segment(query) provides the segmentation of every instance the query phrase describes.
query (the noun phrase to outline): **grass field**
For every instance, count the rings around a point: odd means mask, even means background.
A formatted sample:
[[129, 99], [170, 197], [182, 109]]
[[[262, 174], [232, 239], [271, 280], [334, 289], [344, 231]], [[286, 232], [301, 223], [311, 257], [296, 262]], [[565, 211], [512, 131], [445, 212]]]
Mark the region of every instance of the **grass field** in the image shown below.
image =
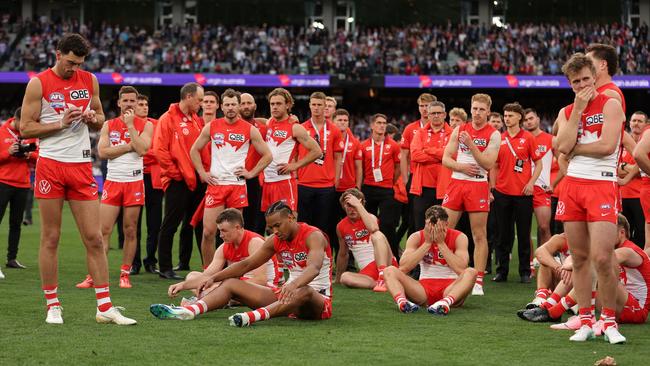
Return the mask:
[[[95, 324], [95, 300], [92, 290], [80, 290], [73, 287], [86, 273], [84, 251], [71, 216], [66, 206], [59, 255], [60, 268], [59, 297], [63, 305], [65, 324], [58, 326], [45, 324], [44, 301], [40, 286], [37, 264], [39, 221], [23, 230], [19, 260], [30, 268], [26, 270], [3, 269], [7, 278], [0, 281], [0, 365], [70, 364], [79, 365], [134, 364], [184, 365], [205, 364], [262, 365], [275, 364], [308, 366], [324, 364], [375, 365], [395, 364], [476, 365], [591, 365], [597, 360], [609, 355], [615, 358], [619, 365], [644, 365], [650, 355], [650, 334], [648, 326], [622, 325], [622, 333], [629, 338], [626, 345], [611, 346], [600, 339], [580, 344], [568, 342], [570, 333], [550, 330], [547, 324], [531, 324], [517, 319], [515, 311], [530, 300], [535, 285], [519, 284], [517, 274], [513, 272], [509, 283], [499, 285], [486, 280], [486, 297], [470, 297], [462, 309], [455, 309], [446, 317], [434, 317], [422, 310], [413, 314], [400, 314], [389, 295], [334, 287], [333, 319], [325, 321], [301, 321], [279, 318], [241, 329], [228, 326], [227, 317], [238, 310], [215, 311], [190, 322], [161, 321], [151, 316], [148, 309], [151, 303], [169, 303], [166, 293], [169, 282], [147, 273], [132, 277], [133, 288], [125, 291], [117, 286], [121, 251], [114, 249], [109, 254], [113, 303], [127, 308], [125, 314], [138, 320], [138, 326], [125, 327]], [[8, 229], [6, 219], [0, 230], [0, 241], [4, 260]], [[199, 268], [198, 255], [195, 251], [193, 267]]]

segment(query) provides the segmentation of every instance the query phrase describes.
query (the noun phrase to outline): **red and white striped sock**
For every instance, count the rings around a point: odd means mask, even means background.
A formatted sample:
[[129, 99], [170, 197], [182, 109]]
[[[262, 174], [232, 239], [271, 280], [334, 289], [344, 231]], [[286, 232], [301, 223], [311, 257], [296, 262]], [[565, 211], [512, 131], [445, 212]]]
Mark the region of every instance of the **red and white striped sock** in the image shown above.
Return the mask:
[[394, 300], [398, 306], [398, 307], [401, 311], [403, 304], [404, 304], [408, 301], [407, 300], [405, 296], [401, 293], [400, 293], [395, 296], [394, 295]]
[[577, 303], [576, 302], [571, 296], [567, 295], [567, 296], [563, 297], [560, 302], [549, 309], [548, 308], [549, 314], [552, 318], [557, 318], [561, 317], [564, 312], [575, 305]]
[[120, 276], [129, 276], [132, 267], [131, 265], [123, 264], [120, 269]]
[[579, 308], [579, 317], [582, 326], [587, 326], [592, 327], [592, 321], [591, 312], [590, 308]]
[[383, 265], [382, 265], [378, 267], [378, 280], [384, 280], [384, 269], [387, 267]]
[[545, 300], [553, 293], [548, 289], [543, 288], [536, 290], [534, 297], [536, 298], [540, 298]]
[[478, 271], [476, 279], [475, 284], [480, 285], [482, 288], [483, 284], [483, 281], [485, 272], [483, 271]]
[[202, 300], [199, 300], [194, 303], [190, 305], [186, 306], [183, 307], [193, 312], [195, 316], [196, 315], [199, 315], [207, 312], [208, 311], [208, 307], [206, 303]]
[[617, 325], [615, 317], [615, 310], [609, 308], [603, 307], [601, 313], [600, 320], [604, 321], [603, 322], [603, 330], [607, 330], [610, 327], [617, 327]]
[[61, 305], [58, 299], [57, 291], [58, 289], [57, 285], [45, 285], [41, 287], [43, 291], [45, 296], [47, 309], [49, 310], [51, 307], [56, 306], [61, 306]]
[[250, 312], [246, 312], [247, 317], [248, 316], [249, 320], [249, 324], [251, 324], [255, 322], [260, 321], [266, 320], [270, 318], [270, 314], [268, 310], [264, 307], [261, 307], [261, 308], [254, 310]]
[[451, 307], [455, 302], [455, 298], [451, 295], [449, 295], [445, 297], [441, 300], [444, 303], [449, 307]]
[[595, 309], [596, 297], [597, 293], [596, 291], [592, 291], [591, 296], [591, 308], [590, 306], [592, 320], [595, 322]]
[[540, 306], [547, 309], [549, 309], [555, 305], [561, 300], [561, 296], [559, 294], [555, 293], [554, 293]]
[[110, 297], [109, 284], [105, 284], [103, 285], [98, 285], [94, 286], [95, 292], [96, 293], [97, 307], [100, 312], [104, 312], [108, 310], [112, 307], [112, 303]]

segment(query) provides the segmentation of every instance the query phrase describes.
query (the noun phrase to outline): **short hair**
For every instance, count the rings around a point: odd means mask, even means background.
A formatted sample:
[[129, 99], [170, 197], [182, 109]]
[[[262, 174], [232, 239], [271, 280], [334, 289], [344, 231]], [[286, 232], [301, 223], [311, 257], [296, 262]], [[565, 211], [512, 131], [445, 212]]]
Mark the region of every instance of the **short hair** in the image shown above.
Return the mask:
[[272, 215], [276, 213], [280, 213], [285, 217], [291, 214], [294, 214], [293, 210], [286, 204], [285, 200], [279, 200], [274, 203], [267, 209], [265, 213], [265, 217], [271, 216]]
[[489, 110], [492, 104], [492, 100], [491, 97], [487, 94], [481, 93], [477, 93], [472, 96], [471, 101], [472, 103], [476, 101], [477, 102], [481, 102], [487, 104]]
[[583, 68], [588, 67], [594, 76], [596, 74], [596, 70], [594, 65], [592, 61], [586, 55], [582, 53], [575, 53], [568, 59], [562, 67], [562, 71], [567, 78], [576, 73], [580, 72]]
[[506, 104], [503, 108], [504, 112], [514, 112], [519, 114], [521, 118], [522, 122], [525, 115], [523, 107], [517, 102], [513, 102], [515, 103], [510, 103]]
[[444, 110], [446, 110], [446, 107], [444, 103], [440, 101], [434, 101], [430, 103], [428, 107], [430, 110], [430, 108], [435, 106], [440, 107]]
[[326, 102], [327, 101], [333, 102], [336, 107], [337, 103], [337, 102], [335, 98], [330, 96], [327, 96], [326, 98]]
[[527, 108], [525, 109], [524, 110], [524, 115], [528, 115], [526, 114], [532, 113], [536, 115], [537, 117], [538, 115], [537, 111], [533, 108]]
[[238, 103], [242, 102], [241, 101], [241, 93], [230, 88], [228, 88], [222, 93], [221, 98], [222, 103], [224, 99], [227, 98], [236, 98]]
[[617, 227], [624, 229], [626, 238], [630, 238], [630, 226], [629, 222], [626, 217], [622, 214], [618, 214], [617, 221]]
[[87, 40], [81, 35], [77, 33], [67, 33], [58, 41], [56, 49], [63, 54], [67, 54], [71, 52], [75, 55], [79, 57], [85, 57], [89, 54], [91, 46]]
[[349, 112], [345, 109], [339, 108], [333, 114], [332, 118], [334, 118], [340, 115], [344, 115], [348, 117], [350, 117], [350, 116]]
[[118, 93], [118, 97], [121, 98], [123, 94], [136, 94], [136, 99], [139, 95], [139, 93], [135, 87], [131, 86], [122, 86], [119, 91]]
[[359, 189], [355, 188], [350, 188], [343, 192], [340, 197], [339, 201], [341, 205], [344, 205], [347, 198], [347, 197], [351, 195], [359, 199], [362, 203], [363, 204], [365, 204], [366, 200], [365, 201], [365, 196]]
[[430, 103], [436, 101], [437, 101], [437, 97], [432, 94], [428, 93], [423, 93], [418, 97], [417, 102], [418, 104], [423, 103]]
[[138, 100], [143, 100], [147, 102], [149, 102], [149, 97], [146, 95], [142, 94], [138, 94], [137, 99]]
[[488, 117], [488, 120], [492, 118], [498, 118], [502, 121], [503, 121], [503, 117], [502, 117], [501, 113], [497, 112], [491, 112]]
[[232, 224], [239, 224], [242, 228], [244, 225], [244, 221], [242, 213], [238, 209], [232, 208], [227, 208], [220, 213], [217, 218], [216, 221], [217, 224], [221, 224], [222, 222], [226, 221]]
[[394, 124], [390, 123], [388, 123], [386, 127], [386, 134], [396, 134], [398, 133], [398, 129]]
[[377, 118], [384, 118], [388, 123], [388, 119], [387, 116], [381, 113], [377, 113], [373, 115], [372, 115], [371, 119], [371, 123], [373, 123], [375, 122]]
[[327, 100], [327, 96], [322, 92], [314, 92], [310, 95], [309, 100], [314, 99], [316, 99]]
[[184, 100], [187, 96], [194, 95], [196, 94], [199, 88], [203, 88], [201, 85], [195, 82], [189, 82], [182, 86], [181, 90], [180, 91], [180, 96], [181, 100]]
[[14, 112], [13, 117], [14, 115], [14, 119], [19, 121], [21, 118], [21, 107], [18, 107]]
[[211, 96], [215, 98], [217, 104], [220, 104], [220, 100], [219, 96], [216, 92], [212, 91], [205, 91], [204, 93], [204, 97], [207, 96]]
[[648, 116], [645, 112], [638, 110], [640, 111], [636, 111], [631, 115], [635, 115], [635, 114], [643, 116], [645, 124], [646, 123], [648, 122]]
[[455, 107], [457, 108], [454, 108], [449, 111], [449, 115], [453, 117], [457, 117], [464, 121], [467, 121], [468, 116], [466, 111], [462, 108], [461, 108]]
[[439, 221], [448, 221], [448, 214], [446, 210], [440, 205], [435, 205], [428, 208], [425, 213], [425, 221], [429, 221], [433, 224], [435, 224]]
[[276, 96], [280, 96], [284, 98], [286, 104], [290, 105], [294, 105], [294, 100], [290, 92], [287, 90], [283, 88], [275, 88], [268, 94], [267, 98], [269, 102], [272, 97]]
[[618, 70], [618, 59], [616, 50], [613, 46], [605, 44], [597, 43], [591, 43], [586, 49], [586, 53], [593, 52], [595, 57], [599, 59], [603, 60], [607, 62], [608, 75], [612, 76], [616, 74]]

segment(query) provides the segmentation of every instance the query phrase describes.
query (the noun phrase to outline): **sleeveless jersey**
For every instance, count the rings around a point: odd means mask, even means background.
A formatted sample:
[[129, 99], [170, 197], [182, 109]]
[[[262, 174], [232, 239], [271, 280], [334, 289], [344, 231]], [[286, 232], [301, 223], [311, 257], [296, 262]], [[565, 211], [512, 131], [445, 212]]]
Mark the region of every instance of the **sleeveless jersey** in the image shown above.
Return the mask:
[[[39, 122], [45, 124], [58, 123], [63, 119], [64, 111], [74, 106], [81, 108], [82, 112], [91, 110], [90, 106], [93, 94], [93, 82], [91, 73], [81, 70], [77, 70], [70, 79], [64, 79], [56, 75], [51, 68], [36, 75], [41, 81], [42, 98]], [[45, 137], [40, 138], [39, 156], [62, 162], [78, 163], [79, 162], [91, 162], [91, 148], [88, 127], [81, 119], [76, 120], [67, 128]]]
[[[537, 154], [541, 157], [540, 161], [542, 162], [542, 171], [539, 177], [535, 183], [535, 185], [543, 188], [551, 186], [551, 169], [553, 157], [552, 143], [553, 135], [542, 131], [539, 135], [535, 136], [535, 140], [537, 144]], [[535, 165], [533, 161], [533, 170]]]
[[[647, 173], [642, 170], [644, 169], [640, 169], [640, 174], [643, 179], [644, 184], [650, 184], [650, 180], [648, 179], [649, 177]], [[646, 133], [650, 133], [650, 126], [647, 126], [643, 129], [640, 140]], [[650, 152], [648, 155], [649, 159], [650, 157]]]
[[272, 118], [268, 122], [268, 127], [265, 140], [272, 153], [273, 159], [271, 163], [264, 169], [264, 182], [276, 182], [290, 179], [294, 176], [291, 174], [278, 174], [278, 164], [287, 164], [292, 160], [296, 153], [296, 140], [293, 136], [292, 127], [294, 123], [290, 122], [289, 118], [282, 121], [278, 121]]
[[[620, 135], [619, 133], [617, 147], [613, 153], [605, 157], [599, 158], [577, 155], [570, 160], [567, 172], [567, 176], [584, 179], [617, 182], [617, 176], [616, 172], [620, 153], [620, 143], [622, 136], [622, 129]], [[602, 127], [604, 123], [603, 110], [604, 105], [610, 98], [602, 94], [598, 94], [595, 99], [589, 102], [579, 121], [578, 128], [578, 144], [585, 144], [592, 143], [601, 140]], [[573, 103], [565, 108], [565, 118], [569, 118], [573, 108]]]
[[[486, 169], [484, 169], [477, 163], [468, 147], [459, 141], [458, 143], [457, 158], [457, 163], [471, 164], [475, 164], [479, 166], [479, 171], [477, 175], [473, 176], [469, 176], [461, 172], [454, 171], [452, 174], [452, 179], [481, 182], [486, 182], [488, 177]], [[496, 131], [491, 125], [487, 124], [477, 131], [471, 122], [469, 122], [459, 127], [459, 134], [464, 131], [468, 133], [472, 138], [475, 144], [481, 152], [485, 151], [489, 143], [491, 135]]]
[[626, 105], [625, 98], [622, 91], [621, 90], [615, 83], [611, 82], [606, 84], [605, 84], [600, 87], [596, 90], [599, 94], [604, 92], [606, 90], [612, 90], [614, 91], [620, 96], [622, 108], [624, 113], [626, 112]]
[[232, 124], [228, 123], [223, 117], [210, 122], [210, 134], [212, 143], [211, 150], [211, 159], [210, 174], [216, 178], [219, 184], [224, 185], [245, 185], [246, 181], [235, 175], [233, 172], [239, 168], [244, 168], [246, 159], [250, 146], [250, 130], [254, 127], [250, 124], [240, 119]]
[[[310, 249], [306, 246], [306, 238], [312, 233], [320, 230], [305, 223], [299, 223], [299, 230], [291, 241], [281, 240], [276, 236], [274, 236], [274, 248], [278, 257], [289, 271], [289, 278], [287, 283], [292, 281], [301, 276], [307, 264], [307, 257]], [[332, 259], [331, 250], [328, 240], [325, 250], [325, 254], [319, 274], [309, 283], [309, 286], [318, 292], [326, 296], [331, 296], [331, 263]]]
[[[429, 250], [419, 262], [420, 268], [420, 280], [425, 279], [454, 279], [459, 276], [450, 268], [442, 254], [439, 250], [438, 245], [434, 243]], [[445, 240], [445, 243], [450, 250], [454, 253], [456, 240], [461, 233], [460, 231], [453, 229], [447, 229]], [[424, 230], [419, 231], [420, 240], [419, 247], [425, 243]]]
[[642, 259], [642, 263], [637, 267], [629, 267], [621, 266], [621, 278], [627, 291], [634, 296], [634, 297], [645, 310], [650, 310], [650, 260], [645, 252], [631, 241], [627, 240], [618, 247], [625, 247], [634, 250]]
[[[137, 152], [132, 151], [107, 161], [107, 179], [116, 182], [131, 182], [138, 181], [143, 179], [143, 157], [139, 156]], [[117, 146], [129, 144], [131, 140], [128, 128], [120, 117], [108, 121], [108, 136], [110, 146]], [[146, 121], [135, 116], [134, 121], [134, 128], [141, 134], [145, 126]]]
[[359, 269], [362, 269], [375, 260], [374, 253], [374, 248], [370, 237], [370, 233], [361, 219], [354, 221], [350, 220], [347, 216], [337, 224], [337, 229], [354, 258], [357, 263]]
[[[246, 170], [250, 171], [255, 167], [261, 158], [261, 156], [254, 147], [249, 148], [248, 155], [246, 159], [245, 166]], [[264, 123], [258, 122], [253, 119], [253, 121], [249, 123], [253, 126], [258, 129], [262, 137], [266, 135], [267, 127]]]
[[[258, 238], [263, 239], [263, 237], [256, 233], [246, 230], [245, 229], [244, 235], [239, 245], [235, 246], [233, 243], [227, 242], [223, 242], [223, 251], [224, 257], [228, 266], [246, 259], [250, 256], [249, 249], [249, 244], [252, 238]], [[264, 264], [268, 286], [277, 286], [280, 276], [280, 272], [278, 268], [276, 256], [274, 256]], [[253, 271], [250, 271], [242, 277], [252, 278], [254, 276]]]

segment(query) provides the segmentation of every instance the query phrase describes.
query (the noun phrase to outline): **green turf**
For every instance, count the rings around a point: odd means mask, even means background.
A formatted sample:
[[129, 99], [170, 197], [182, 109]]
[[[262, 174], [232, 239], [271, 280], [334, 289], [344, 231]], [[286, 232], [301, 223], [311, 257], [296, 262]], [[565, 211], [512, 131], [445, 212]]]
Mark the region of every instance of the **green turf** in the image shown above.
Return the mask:
[[[530, 324], [518, 319], [514, 312], [531, 298], [535, 285], [521, 285], [515, 272], [507, 284], [496, 284], [486, 280], [486, 297], [470, 297], [462, 309], [455, 309], [446, 317], [433, 317], [424, 310], [408, 315], [399, 313], [389, 295], [334, 287], [334, 317], [326, 321], [300, 321], [281, 318], [259, 323], [250, 328], [240, 329], [229, 327], [226, 318], [237, 310], [215, 311], [190, 322], [161, 321], [152, 317], [148, 310], [150, 303], [171, 302], [165, 295], [168, 282], [146, 273], [131, 277], [134, 287], [126, 291], [117, 287], [121, 251], [114, 249], [109, 254], [113, 303], [126, 307], [126, 315], [138, 320], [138, 326], [128, 327], [95, 324], [95, 302], [92, 290], [80, 290], [73, 287], [86, 273], [83, 249], [70, 214], [66, 206], [59, 256], [60, 268], [59, 297], [64, 308], [65, 325], [45, 325], [44, 301], [37, 271], [38, 223], [24, 229], [19, 258], [30, 269], [24, 270], [3, 269], [8, 278], [0, 281], [0, 365], [69, 364], [89, 365], [124, 364], [194, 365], [199, 363], [218, 365], [227, 363], [237, 365], [279, 364], [308, 366], [324, 364], [361, 364], [520, 365], [527, 364], [588, 365], [608, 355], [613, 356], [620, 365], [643, 365], [650, 354], [650, 333], [647, 326], [622, 325], [622, 333], [628, 337], [627, 345], [611, 346], [601, 339], [577, 345], [568, 341], [569, 332], [549, 330], [548, 324]], [[0, 229], [0, 248], [5, 249], [8, 228], [6, 220]], [[199, 268], [196, 252], [192, 267]]]

